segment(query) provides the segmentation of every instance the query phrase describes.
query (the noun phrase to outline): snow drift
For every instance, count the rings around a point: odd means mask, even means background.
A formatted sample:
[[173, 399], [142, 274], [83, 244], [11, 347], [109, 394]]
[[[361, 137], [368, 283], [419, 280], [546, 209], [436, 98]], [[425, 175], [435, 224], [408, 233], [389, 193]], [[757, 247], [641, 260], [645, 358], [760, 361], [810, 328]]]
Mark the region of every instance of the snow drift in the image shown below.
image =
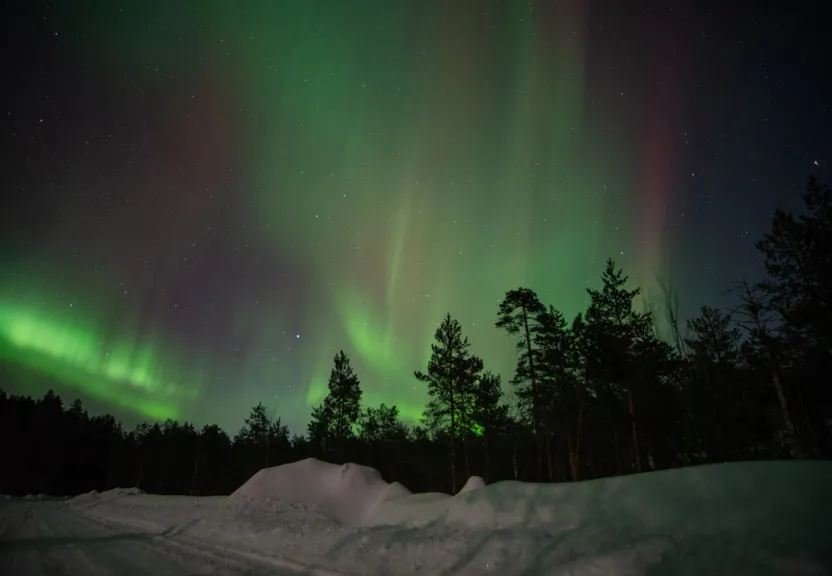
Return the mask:
[[340, 466], [310, 459], [261, 470], [229, 497], [218, 499], [140, 495], [127, 491], [82, 496], [72, 506], [115, 523], [120, 516], [133, 525], [158, 526], [159, 532], [291, 561], [311, 573], [394, 574], [523, 574], [527, 576], [619, 574], [730, 574], [771, 575], [832, 574], [832, 538], [828, 531], [832, 499], [832, 462], [759, 462], [712, 465], [565, 484], [537, 484], [506, 481], [486, 486], [480, 478], [472, 477], [458, 494], [413, 494], [398, 483], [388, 483], [373, 469], [353, 464]]
[[292, 463], [260, 470], [254, 476], [231, 495], [229, 505], [248, 500], [276, 500], [298, 503], [319, 511], [326, 516], [342, 524], [359, 526], [381, 501], [412, 494], [399, 483], [388, 484], [374, 468], [348, 463], [340, 466], [310, 458]]
[[275, 499], [303, 504], [342, 524], [357, 526], [400, 525], [419, 526], [437, 521], [473, 528], [503, 529], [512, 527], [570, 529], [588, 522], [598, 525], [600, 518], [619, 527], [631, 522], [649, 530], [658, 530], [672, 526], [677, 531], [695, 524], [706, 530], [753, 530], [770, 520], [773, 516], [815, 518], [819, 498], [832, 505], [832, 464], [816, 462], [759, 462], [708, 465], [571, 483], [552, 484], [505, 481], [486, 486], [480, 477], [472, 476], [456, 496], [438, 493], [413, 494], [399, 483], [387, 483], [375, 469], [350, 463], [339, 466], [311, 458], [293, 463], [261, 470], [235, 492], [229, 500]]

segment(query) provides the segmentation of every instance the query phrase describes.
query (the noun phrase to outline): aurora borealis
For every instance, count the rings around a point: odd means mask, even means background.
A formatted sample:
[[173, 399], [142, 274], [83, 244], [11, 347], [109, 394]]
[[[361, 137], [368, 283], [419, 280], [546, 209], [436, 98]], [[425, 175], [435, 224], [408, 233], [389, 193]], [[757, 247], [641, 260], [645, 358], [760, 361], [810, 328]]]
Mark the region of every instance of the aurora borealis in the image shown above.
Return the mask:
[[658, 7], [650, 2], [427, 0], [205, 2], [29, 3], [6, 21], [15, 48], [3, 113], [5, 197], [0, 268], [0, 360], [11, 387], [19, 370], [39, 375], [66, 398], [92, 398], [138, 418], [179, 418], [237, 429], [251, 406], [262, 400], [300, 434], [314, 404], [322, 400], [334, 354], [343, 348], [361, 378], [365, 404], [396, 404], [409, 422], [419, 418], [427, 392], [411, 375], [426, 364], [435, 328], [446, 311], [458, 319], [487, 368], [511, 378], [513, 342], [494, 328], [498, 301], [508, 289], [526, 285], [570, 317], [587, 306], [586, 288], [599, 280], [605, 258], [612, 257], [655, 299], [657, 278], [672, 282], [687, 310], [718, 301], [733, 280], [759, 272], [753, 243], [767, 227], [775, 205], [794, 208], [809, 172], [823, 180], [829, 155], [829, 84], [816, 79], [829, 62], [818, 38], [784, 38], [781, 22], [811, 16], [704, 2]]

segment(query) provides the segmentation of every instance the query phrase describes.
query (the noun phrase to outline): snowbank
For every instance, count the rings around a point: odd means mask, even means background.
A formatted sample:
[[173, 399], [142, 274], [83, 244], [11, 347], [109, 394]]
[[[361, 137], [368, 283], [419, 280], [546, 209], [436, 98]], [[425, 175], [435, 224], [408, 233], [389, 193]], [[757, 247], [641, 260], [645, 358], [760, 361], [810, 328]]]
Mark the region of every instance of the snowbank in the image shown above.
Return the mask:
[[466, 483], [458, 493], [463, 493], [482, 488], [486, 487], [485, 481], [479, 476], [471, 476]]
[[95, 490], [70, 498], [70, 502], [81, 502], [99, 499], [106, 499], [110, 500], [126, 496], [138, 496], [146, 493], [137, 487], [132, 487], [130, 488], [116, 488], [102, 492]]
[[[485, 486], [481, 478], [472, 477], [456, 496], [437, 493], [413, 494], [399, 484], [387, 484], [375, 470], [351, 464], [337, 466], [312, 459], [260, 471], [231, 498], [245, 498], [250, 511], [237, 517], [239, 521], [259, 510], [256, 532], [262, 536], [271, 529], [263, 504], [273, 498], [284, 503], [273, 518], [286, 517], [286, 502], [296, 503], [295, 513], [306, 511], [295, 534], [307, 529], [316, 550], [329, 552], [338, 565], [368, 566], [376, 561], [375, 570], [393, 569], [385, 562], [394, 557], [412, 567], [431, 572], [452, 569], [456, 573], [490, 571], [513, 573], [528, 569], [530, 574], [569, 574], [593, 573], [640, 574], [658, 566], [662, 573], [821, 574], [821, 566], [832, 566], [832, 538], [828, 530], [832, 501], [832, 464], [823, 462], [757, 462], [711, 465], [566, 484], [525, 483], [508, 481]], [[336, 527], [325, 522], [327, 517], [347, 526]]]
[[631, 525], [645, 531], [677, 532], [688, 530], [715, 531], [759, 530], [777, 516], [787, 519], [801, 517], [814, 522], [826, 522], [816, 511], [822, 500], [832, 512], [832, 495], [824, 486], [832, 486], [832, 464], [819, 462], [750, 462], [692, 467], [574, 483], [553, 484], [506, 481], [476, 489], [463, 490], [454, 497], [440, 494], [416, 494], [381, 502], [365, 516], [364, 525], [423, 525], [437, 521], [464, 526], [497, 529], [520, 527], [564, 531], [588, 524], [624, 527]]
[[244, 550], [253, 557], [288, 559], [318, 575], [327, 570], [355, 574], [523, 574], [527, 576], [619, 574], [742, 574], [786, 576], [832, 574], [832, 537], [828, 532], [832, 498], [832, 462], [759, 462], [704, 466], [568, 484], [495, 483], [486, 487], [480, 478], [472, 477], [459, 494], [411, 494], [402, 484], [385, 482], [375, 470], [352, 464], [340, 466], [311, 459], [262, 470], [227, 498], [199, 498], [134, 495], [124, 490], [78, 497], [69, 504], [84, 513], [150, 530], [153, 526], [168, 537], [187, 538], [227, 549]]
[[623, 526], [633, 525], [649, 531], [712, 530], [757, 530], [774, 516], [815, 518], [818, 501], [807, 497], [811, 493], [832, 503], [823, 486], [832, 486], [832, 464], [816, 462], [760, 462], [709, 465], [573, 483], [553, 484], [505, 481], [487, 486], [480, 477], [472, 476], [456, 496], [438, 493], [413, 494], [399, 483], [388, 484], [375, 469], [354, 464], [334, 465], [311, 458], [293, 463], [261, 470], [229, 497], [229, 504], [273, 500], [302, 505], [341, 524], [353, 526], [424, 526], [436, 522], [468, 528], [504, 529], [517, 527], [562, 531], [588, 524]]
[[379, 503], [387, 499], [396, 498], [412, 494], [399, 483], [388, 484], [375, 469], [351, 463], [336, 465], [310, 458], [296, 462], [261, 470], [230, 496], [230, 505], [243, 501], [272, 500], [299, 503], [312, 508], [342, 524], [359, 525], [365, 517], [373, 511]]

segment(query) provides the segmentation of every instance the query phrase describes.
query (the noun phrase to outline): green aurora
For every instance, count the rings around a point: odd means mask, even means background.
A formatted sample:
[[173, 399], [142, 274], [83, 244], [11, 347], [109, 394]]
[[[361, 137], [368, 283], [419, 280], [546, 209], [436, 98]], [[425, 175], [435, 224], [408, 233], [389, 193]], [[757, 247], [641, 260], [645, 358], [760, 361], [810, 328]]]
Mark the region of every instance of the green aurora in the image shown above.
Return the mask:
[[56, 381], [77, 389], [95, 399], [104, 401], [124, 409], [135, 411], [155, 420], [175, 419], [179, 416], [178, 403], [184, 399], [196, 399], [197, 391], [162, 379], [158, 366], [159, 354], [153, 345], [147, 342], [107, 341], [101, 338], [94, 327], [70, 318], [57, 319], [17, 306], [0, 305], [0, 357], [52, 377]]
[[[139, 244], [128, 237], [134, 220], [168, 223], [147, 259], [174, 263], [75, 274], [58, 245], [5, 268], [0, 306], [0, 353], [5, 361], [39, 371], [73, 389], [153, 419], [182, 418], [237, 428], [248, 409], [262, 399], [300, 433], [313, 406], [323, 398], [334, 353], [343, 348], [361, 377], [365, 404], [396, 404], [407, 421], [419, 419], [427, 392], [411, 375], [426, 365], [435, 329], [446, 311], [458, 319], [487, 368], [509, 380], [515, 357], [512, 340], [494, 328], [498, 301], [508, 289], [526, 285], [570, 317], [587, 306], [586, 287], [597, 284], [606, 257], [613, 256], [639, 284], [648, 284], [662, 269], [662, 220], [644, 221], [640, 213], [658, 214], [667, 203], [667, 182], [651, 180], [651, 193], [640, 192], [644, 143], [604, 97], [592, 95], [588, 74], [587, 3], [569, 0], [553, 8], [525, 2], [336, 2], [288, 0], [279, 2], [146, 2], [117, 7], [98, 2], [95, 10], [61, 6], [76, 27], [62, 32], [80, 76], [97, 84], [117, 83], [160, 103], [152, 128], [133, 137], [132, 145], [165, 150], [137, 176], [122, 172], [96, 183], [94, 161], [77, 152], [72, 159], [93, 187], [124, 188], [139, 205], [153, 194], [135, 182], [164, 182], [173, 209], [157, 200], [145, 212], [110, 212], [100, 237], [114, 247]], [[199, 320], [156, 323], [162, 306], [143, 305], [143, 295], [199, 283], [189, 292], [203, 304]], [[117, 261], [100, 240], [86, 240], [80, 259]], [[208, 233], [220, 235], [222, 257], [199, 252]], [[115, 101], [108, 125], [132, 111]], [[228, 272], [229, 262], [244, 252], [246, 265]], [[188, 277], [188, 266], [202, 266], [198, 281]], [[119, 301], [122, 284], [132, 292]]]

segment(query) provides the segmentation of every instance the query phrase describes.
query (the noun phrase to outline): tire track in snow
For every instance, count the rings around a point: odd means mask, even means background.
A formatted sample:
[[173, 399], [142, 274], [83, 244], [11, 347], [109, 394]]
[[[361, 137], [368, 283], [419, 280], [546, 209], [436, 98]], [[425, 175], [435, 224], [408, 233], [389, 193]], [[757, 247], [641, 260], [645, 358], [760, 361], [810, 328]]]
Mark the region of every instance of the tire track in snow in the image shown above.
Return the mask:
[[58, 574], [62, 576], [180, 576], [212, 575], [219, 576], [281, 574], [295, 576], [298, 572], [258, 566], [244, 558], [235, 558], [193, 545], [170, 542], [168, 537], [158, 534], [95, 521], [73, 511], [59, 502], [42, 502], [23, 505], [12, 502], [0, 505], [0, 523], [6, 526], [0, 538], [0, 573], [18, 575]]
[[151, 533], [157, 546], [165, 547], [172, 551], [180, 551], [185, 554], [192, 554], [218, 560], [224, 563], [233, 563], [248, 567], [247, 575], [253, 567], [259, 567], [269, 575], [282, 574], [289, 576], [358, 576], [358, 573], [332, 570], [318, 566], [312, 566], [283, 557], [264, 554], [235, 546], [225, 545], [214, 541], [185, 535], [189, 529], [200, 521], [200, 517], [186, 522], [165, 527], [141, 519], [103, 514], [90, 508], [77, 512], [93, 522], [106, 525], [119, 526]]

